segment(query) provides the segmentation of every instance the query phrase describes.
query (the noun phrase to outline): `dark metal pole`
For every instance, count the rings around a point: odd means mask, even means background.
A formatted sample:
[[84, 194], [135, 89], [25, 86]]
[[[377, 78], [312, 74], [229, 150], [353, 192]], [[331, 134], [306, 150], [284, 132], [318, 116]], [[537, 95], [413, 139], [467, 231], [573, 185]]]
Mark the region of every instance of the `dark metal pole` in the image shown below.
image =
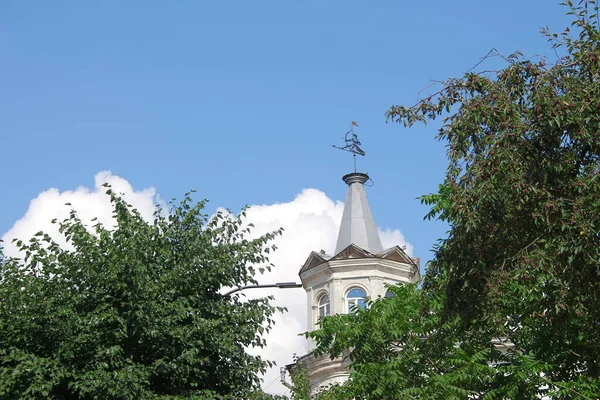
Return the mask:
[[302, 287], [302, 283], [290, 282], [277, 282], [279, 283], [271, 284], [251, 285], [235, 288], [225, 293], [224, 296], [227, 296], [242, 290], [260, 288], [271, 288], [276, 287], [281, 289], [290, 288], [297, 288]]

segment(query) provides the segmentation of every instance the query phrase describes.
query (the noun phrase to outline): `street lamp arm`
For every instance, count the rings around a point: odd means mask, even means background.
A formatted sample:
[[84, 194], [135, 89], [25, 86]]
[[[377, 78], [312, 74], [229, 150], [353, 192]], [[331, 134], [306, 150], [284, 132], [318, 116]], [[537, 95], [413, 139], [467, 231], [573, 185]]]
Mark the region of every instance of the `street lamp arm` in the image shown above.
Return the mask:
[[282, 289], [289, 288], [297, 288], [302, 287], [302, 283], [290, 282], [279, 282], [274, 284], [269, 284], [249, 285], [241, 287], [235, 288], [225, 293], [224, 296], [227, 296], [240, 291], [248, 289], [265, 288], [272, 288], [274, 287]]

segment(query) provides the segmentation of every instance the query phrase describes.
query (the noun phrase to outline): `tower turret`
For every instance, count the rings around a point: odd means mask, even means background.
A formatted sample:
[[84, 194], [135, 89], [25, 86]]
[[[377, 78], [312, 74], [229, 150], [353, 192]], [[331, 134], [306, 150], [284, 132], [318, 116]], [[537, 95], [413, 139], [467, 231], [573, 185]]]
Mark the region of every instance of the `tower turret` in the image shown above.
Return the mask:
[[[419, 277], [419, 260], [408, 256], [403, 249], [396, 245], [384, 251], [368, 202], [364, 185], [370, 177], [364, 173], [354, 172], [344, 176], [343, 180], [348, 185], [348, 189], [334, 255], [330, 255], [323, 251], [311, 253], [299, 272], [300, 278], [307, 295], [307, 326], [309, 331], [317, 329], [320, 318], [352, 312], [358, 307], [365, 308], [367, 298], [375, 299], [386, 296], [387, 286], [402, 282], [416, 282]], [[312, 392], [322, 386], [344, 382], [349, 374], [347, 362], [340, 359], [332, 360], [325, 356], [315, 357], [309, 353], [297, 360], [306, 366]], [[314, 343], [309, 342], [309, 351], [314, 350]]]

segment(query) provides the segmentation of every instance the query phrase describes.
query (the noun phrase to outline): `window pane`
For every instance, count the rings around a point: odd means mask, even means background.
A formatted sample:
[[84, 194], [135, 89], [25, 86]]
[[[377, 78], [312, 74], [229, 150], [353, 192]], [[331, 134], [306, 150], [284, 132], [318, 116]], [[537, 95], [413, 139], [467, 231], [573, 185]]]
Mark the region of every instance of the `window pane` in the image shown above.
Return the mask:
[[346, 297], [349, 298], [361, 298], [366, 297], [366, 293], [362, 289], [358, 288], [353, 288], [348, 292]]
[[357, 302], [359, 308], [364, 309], [365, 309], [367, 304], [367, 300], [363, 298], [364, 299], [358, 299]]
[[319, 317], [328, 316], [330, 315], [330, 307], [329, 298], [327, 294], [324, 295], [319, 298], [318, 309], [318, 315]]
[[320, 297], [319, 305], [324, 305], [329, 303], [329, 299], [328, 295], [324, 295]]
[[353, 312], [356, 306], [356, 299], [349, 299], [347, 302], [348, 307], [347, 308], [347, 312], [349, 313]]

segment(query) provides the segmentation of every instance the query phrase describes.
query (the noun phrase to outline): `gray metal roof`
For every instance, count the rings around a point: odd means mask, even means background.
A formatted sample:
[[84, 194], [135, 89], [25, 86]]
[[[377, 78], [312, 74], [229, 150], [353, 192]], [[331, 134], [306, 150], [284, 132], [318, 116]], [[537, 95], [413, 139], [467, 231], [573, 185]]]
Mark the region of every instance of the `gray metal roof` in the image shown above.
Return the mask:
[[349, 186], [347, 194], [341, 223], [336, 245], [335, 254], [339, 253], [351, 244], [355, 245], [374, 254], [380, 253], [383, 249], [376, 225], [374, 220], [368, 203], [364, 183], [370, 178], [367, 174], [355, 172], [344, 176], [343, 179]]

